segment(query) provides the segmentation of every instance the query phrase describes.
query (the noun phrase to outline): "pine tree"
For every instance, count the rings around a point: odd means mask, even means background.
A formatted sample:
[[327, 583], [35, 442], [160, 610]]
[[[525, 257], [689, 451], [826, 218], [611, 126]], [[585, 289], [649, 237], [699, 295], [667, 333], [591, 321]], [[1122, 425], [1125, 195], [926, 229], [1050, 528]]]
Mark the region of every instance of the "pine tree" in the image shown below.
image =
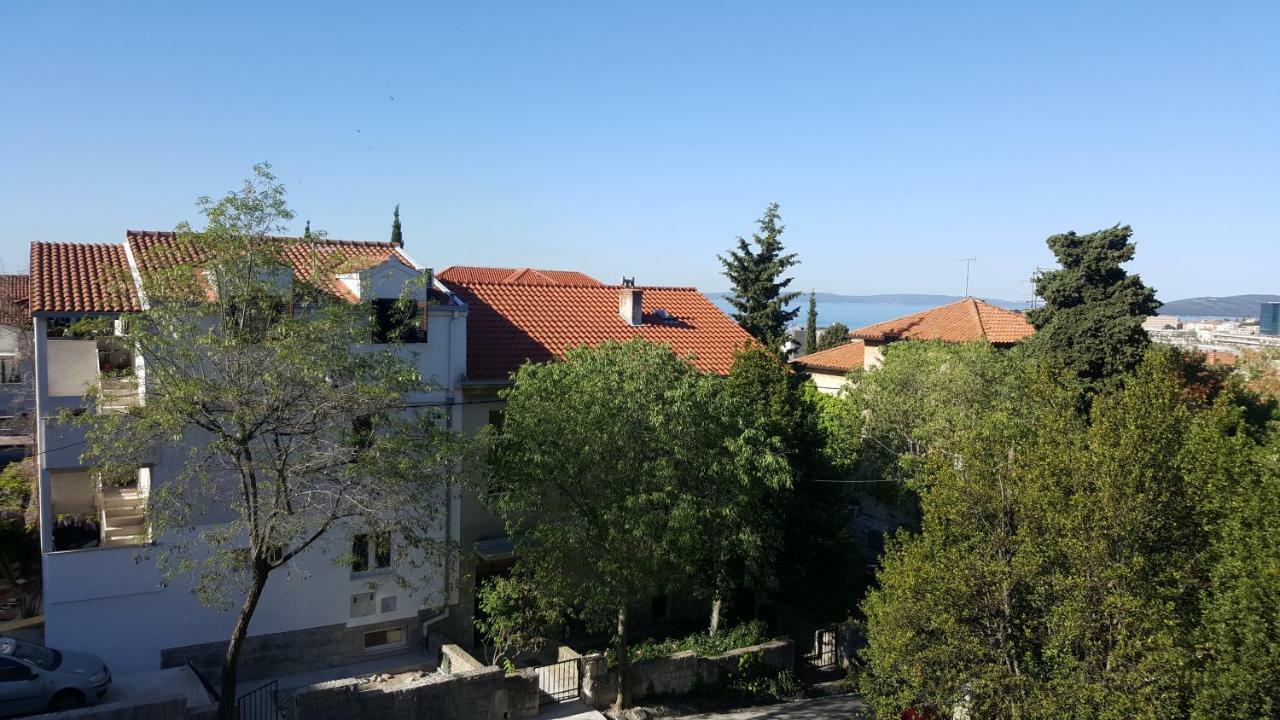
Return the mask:
[[739, 236], [736, 249], [718, 257], [732, 286], [732, 295], [727, 299], [735, 311], [732, 315], [747, 332], [770, 347], [779, 347], [787, 325], [799, 314], [799, 308], [786, 309], [801, 293], [785, 290], [792, 280], [782, 274], [797, 263], [795, 253], [784, 254], [781, 236], [785, 228], [780, 222], [779, 204], [772, 202], [758, 221], [759, 231], [753, 234], [751, 242]]
[[817, 332], [817, 320], [816, 297], [815, 293], [811, 290], [809, 301], [806, 323], [806, 332], [803, 353], [807, 355], [816, 351], [818, 343]]
[[1034, 342], [1047, 350], [1088, 383], [1096, 387], [1105, 379], [1130, 371], [1139, 364], [1150, 341], [1142, 326], [1143, 320], [1156, 312], [1158, 306], [1153, 289], [1143, 284], [1139, 276], [1128, 274], [1121, 266], [1134, 258], [1131, 227], [1118, 225], [1082, 236], [1072, 232], [1052, 236], [1046, 241], [1062, 268], [1042, 273], [1035, 281], [1036, 294], [1046, 302], [1043, 307], [1028, 312], [1028, 320], [1038, 329]]
[[303, 237], [305, 239], [311, 239], [312, 235], [311, 233], [310, 222], [311, 221], [307, 220], [305, 226]]
[[400, 218], [399, 209], [399, 204], [397, 204], [394, 209], [390, 243], [398, 247], [403, 247], [403, 242]]

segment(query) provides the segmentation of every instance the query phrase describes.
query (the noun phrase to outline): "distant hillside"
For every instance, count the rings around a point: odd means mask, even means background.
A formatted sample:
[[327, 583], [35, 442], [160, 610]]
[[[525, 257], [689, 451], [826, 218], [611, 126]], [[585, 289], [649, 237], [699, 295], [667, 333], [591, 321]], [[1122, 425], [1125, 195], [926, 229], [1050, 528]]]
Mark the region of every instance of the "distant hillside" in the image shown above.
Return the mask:
[[1243, 294], [1223, 297], [1198, 297], [1172, 301], [1161, 306], [1159, 310], [1160, 314], [1184, 316], [1258, 317], [1260, 305], [1265, 302], [1280, 302], [1280, 295], [1258, 294]]
[[[815, 297], [819, 303], [851, 303], [885, 305], [901, 305], [931, 307], [943, 305], [962, 300], [962, 296], [931, 294], [897, 293], [866, 295], [847, 295], [832, 293], [818, 292]], [[979, 298], [991, 304], [1012, 309], [1020, 309], [1028, 307], [1029, 303], [987, 298]], [[728, 296], [729, 292], [706, 293], [714, 300], [720, 300]], [[806, 292], [801, 299], [801, 305], [808, 301]]]

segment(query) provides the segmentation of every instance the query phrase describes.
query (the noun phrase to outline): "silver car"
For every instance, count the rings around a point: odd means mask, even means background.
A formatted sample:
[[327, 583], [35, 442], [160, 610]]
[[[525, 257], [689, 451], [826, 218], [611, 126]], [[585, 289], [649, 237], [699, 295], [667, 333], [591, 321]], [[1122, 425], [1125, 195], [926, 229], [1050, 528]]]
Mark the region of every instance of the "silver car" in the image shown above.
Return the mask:
[[71, 709], [102, 701], [112, 682], [111, 674], [103, 661], [97, 657], [89, 654], [59, 651], [10, 637], [0, 636], [0, 718], [23, 714]]

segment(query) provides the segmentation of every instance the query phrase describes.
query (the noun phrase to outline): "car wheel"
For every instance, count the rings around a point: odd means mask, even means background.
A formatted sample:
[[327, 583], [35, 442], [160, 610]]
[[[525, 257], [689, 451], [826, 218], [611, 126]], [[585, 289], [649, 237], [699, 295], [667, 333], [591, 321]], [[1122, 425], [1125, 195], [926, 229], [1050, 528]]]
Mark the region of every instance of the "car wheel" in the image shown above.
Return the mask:
[[83, 693], [77, 690], [71, 689], [65, 689], [54, 694], [49, 703], [49, 709], [54, 712], [74, 709], [86, 706], [86, 699]]

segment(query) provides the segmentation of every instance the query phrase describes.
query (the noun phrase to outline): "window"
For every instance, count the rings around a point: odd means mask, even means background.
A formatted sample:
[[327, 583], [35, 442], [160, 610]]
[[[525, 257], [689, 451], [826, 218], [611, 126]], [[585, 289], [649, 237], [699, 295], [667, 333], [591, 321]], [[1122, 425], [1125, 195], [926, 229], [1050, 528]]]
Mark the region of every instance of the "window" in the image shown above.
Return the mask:
[[23, 681], [27, 680], [31, 677], [32, 673], [29, 667], [21, 663], [5, 658], [0, 658], [0, 682], [13, 681]]
[[406, 299], [374, 299], [373, 304], [373, 320], [372, 343], [381, 344], [394, 342], [407, 343], [427, 343], [426, 320], [427, 316], [425, 306], [419, 308], [418, 304]]
[[13, 356], [0, 356], [0, 384], [16, 384], [22, 382], [22, 375], [18, 359]]
[[387, 568], [391, 565], [392, 546], [390, 536], [385, 533], [378, 533], [371, 538], [369, 534], [358, 534], [353, 537], [352, 546], [352, 573], [358, 573]]
[[405, 642], [405, 626], [395, 628], [366, 632], [364, 636], [364, 647], [365, 651], [387, 649], [402, 646]]
[[496, 410], [490, 410], [488, 413], [488, 424], [492, 425], [497, 431], [502, 431], [505, 419], [505, 414], [504, 410], [498, 409]]
[[355, 449], [360, 450], [367, 450], [372, 447], [373, 441], [373, 421], [371, 416], [367, 415], [362, 415], [353, 419], [352, 438], [352, 443]]

